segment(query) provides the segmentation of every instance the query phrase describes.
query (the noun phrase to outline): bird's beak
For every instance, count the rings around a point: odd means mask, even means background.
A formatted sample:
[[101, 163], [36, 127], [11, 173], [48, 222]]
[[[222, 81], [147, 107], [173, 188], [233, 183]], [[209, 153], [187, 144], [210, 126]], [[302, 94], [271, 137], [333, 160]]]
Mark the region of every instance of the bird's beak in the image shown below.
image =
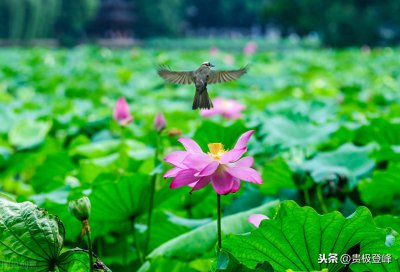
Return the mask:
[[216, 66], [210, 63], [211, 68], [212, 67], [214, 67]]

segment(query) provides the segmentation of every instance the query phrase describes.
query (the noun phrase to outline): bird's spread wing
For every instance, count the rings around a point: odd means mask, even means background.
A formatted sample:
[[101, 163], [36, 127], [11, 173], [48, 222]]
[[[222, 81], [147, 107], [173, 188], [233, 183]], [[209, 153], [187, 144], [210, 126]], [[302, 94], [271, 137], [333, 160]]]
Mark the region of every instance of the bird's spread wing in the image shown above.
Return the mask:
[[191, 71], [173, 71], [165, 68], [161, 68], [158, 70], [158, 74], [164, 79], [169, 82], [177, 84], [189, 84], [193, 83], [193, 72]]
[[220, 83], [231, 81], [232, 81], [238, 78], [247, 72], [247, 67], [244, 67], [238, 70], [228, 70], [216, 71], [212, 71], [212, 72], [209, 76], [207, 83], [211, 84]]

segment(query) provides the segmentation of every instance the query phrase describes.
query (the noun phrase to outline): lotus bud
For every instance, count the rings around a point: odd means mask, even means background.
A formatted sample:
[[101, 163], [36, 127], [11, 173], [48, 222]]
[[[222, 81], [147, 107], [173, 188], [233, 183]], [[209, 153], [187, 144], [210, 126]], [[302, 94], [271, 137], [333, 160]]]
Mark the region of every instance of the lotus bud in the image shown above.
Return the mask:
[[158, 113], [155, 118], [154, 122], [154, 126], [158, 132], [161, 132], [166, 126], [166, 120], [163, 114], [161, 113], [163, 112], [158, 112]]
[[88, 220], [90, 213], [91, 208], [91, 204], [89, 198], [87, 197], [82, 197], [80, 198], [69, 202], [69, 212], [76, 218], [81, 221]]
[[117, 102], [116, 106], [114, 110], [114, 119], [122, 126], [126, 126], [132, 122], [133, 118], [130, 112], [128, 103], [126, 102], [125, 98], [121, 97], [120, 97]]

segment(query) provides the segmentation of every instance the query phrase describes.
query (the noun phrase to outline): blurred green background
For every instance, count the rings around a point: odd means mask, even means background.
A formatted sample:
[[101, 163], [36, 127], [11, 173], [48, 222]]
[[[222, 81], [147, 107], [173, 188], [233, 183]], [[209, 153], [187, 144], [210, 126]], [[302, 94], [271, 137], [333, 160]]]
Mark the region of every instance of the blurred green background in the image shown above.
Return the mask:
[[153, 1], [135, 0], [0, 0], [0, 39], [7, 44], [24, 43], [39, 39], [53, 39], [57, 44], [69, 45], [106, 38], [111, 39], [120, 38], [147, 39], [157, 37], [217, 37], [222, 36], [237, 37], [243, 36], [262, 37], [276, 35], [284, 37], [294, 35], [301, 37], [309, 36], [316, 37], [325, 45], [334, 47], [369, 45], [387, 45], [399, 43], [400, 36], [400, 1], [394, 0], [373, 1], [369, 0], [341, 0], [329, 1], [307, 0], [251, 0], [245, 1], [237, 0], [225, 1], [203, 0], [159, 0]]

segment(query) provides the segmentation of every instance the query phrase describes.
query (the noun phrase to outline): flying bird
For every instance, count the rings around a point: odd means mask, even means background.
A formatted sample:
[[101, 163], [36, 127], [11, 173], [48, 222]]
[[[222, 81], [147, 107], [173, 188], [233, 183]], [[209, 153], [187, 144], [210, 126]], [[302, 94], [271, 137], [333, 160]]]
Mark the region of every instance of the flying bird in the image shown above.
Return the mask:
[[237, 70], [210, 70], [214, 65], [207, 61], [202, 63], [198, 69], [194, 71], [173, 71], [169, 69], [162, 67], [158, 70], [158, 74], [165, 80], [172, 83], [179, 84], [190, 84], [194, 83], [196, 88], [192, 109], [194, 110], [199, 108], [202, 109], [209, 109], [213, 107], [212, 101], [209, 97], [207, 90], [207, 84], [212, 84], [221, 83], [225, 82], [232, 81], [240, 77], [247, 72], [247, 66]]

